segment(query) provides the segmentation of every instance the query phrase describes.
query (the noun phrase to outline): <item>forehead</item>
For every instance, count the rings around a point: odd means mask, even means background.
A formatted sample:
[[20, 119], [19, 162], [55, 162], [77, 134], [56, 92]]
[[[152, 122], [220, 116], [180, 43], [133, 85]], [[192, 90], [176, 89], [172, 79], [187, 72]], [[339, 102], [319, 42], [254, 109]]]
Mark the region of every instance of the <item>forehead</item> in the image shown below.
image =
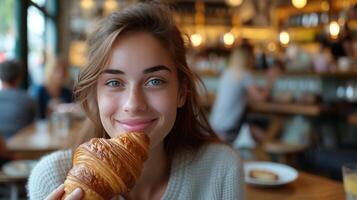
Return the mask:
[[169, 67], [170, 69], [175, 70], [175, 65], [169, 51], [161, 44], [159, 40], [152, 36], [148, 33], [142, 32], [137, 33], [127, 33], [119, 36], [116, 40], [113, 46], [110, 60], [108, 68], [134, 68], [132, 67], [139, 68], [160, 65], [164, 65]]

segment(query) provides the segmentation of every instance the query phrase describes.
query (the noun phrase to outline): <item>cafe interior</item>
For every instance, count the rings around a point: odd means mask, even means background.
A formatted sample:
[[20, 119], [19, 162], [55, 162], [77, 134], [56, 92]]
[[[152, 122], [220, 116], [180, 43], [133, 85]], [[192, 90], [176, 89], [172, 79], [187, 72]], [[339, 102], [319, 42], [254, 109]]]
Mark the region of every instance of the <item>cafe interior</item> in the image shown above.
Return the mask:
[[[175, 20], [185, 40], [188, 66], [202, 79], [203, 86], [200, 90], [200, 104], [220, 139], [239, 153], [244, 167], [244, 180], [245, 200], [281, 199], [318, 200], [357, 199], [357, 0], [165, 0], [172, 11]], [[87, 40], [97, 24], [112, 12], [139, 2], [139, 0], [0, 0], [0, 64], [15, 59], [23, 72], [17, 88], [25, 91], [37, 104], [40, 86], [55, 82], [56, 77], [60, 79], [60, 85], [72, 91], [79, 73], [87, 61]], [[8, 120], [12, 109], [0, 93], [0, 123], [1, 144], [0, 199], [27, 199], [26, 184], [31, 170], [42, 157], [52, 152], [70, 148], [77, 144], [81, 128], [85, 122], [86, 116], [75, 100], [52, 99], [46, 104], [47, 108], [38, 109], [44, 105], [37, 105], [34, 111], [19, 107], [28, 103], [20, 100], [14, 109], [25, 111], [21, 116]], [[219, 97], [225, 89], [221, 81], [225, 71], [230, 67], [233, 53], [238, 46], [252, 53], [249, 59], [251, 67], [244, 72], [250, 74], [251, 82], [260, 94], [267, 92], [265, 98], [254, 98], [244, 87], [244, 101], [238, 98], [233, 100], [243, 106], [229, 139], [214, 128], [214, 110], [219, 98], [234, 98], [233, 96]], [[249, 171], [256, 169], [271, 172], [279, 179], [254, 179]], [[66, 66], [61, 70], [52, 70], [56, 76], [50, 76], [52, 66]], [[279, 67], [268, 89], [272, 69]], [[25, 123], [16, 121], [26, 118], [33, 111], [31, 120]], [[5, 81], [0, 81], [0, 92], [7, 88]], [[17, 127], [9, 134], [7, 128], [13, 125]], [[221, 114], [228, 118], [232, 110]], [[232, 84], [225, 87], [233, 88]]]

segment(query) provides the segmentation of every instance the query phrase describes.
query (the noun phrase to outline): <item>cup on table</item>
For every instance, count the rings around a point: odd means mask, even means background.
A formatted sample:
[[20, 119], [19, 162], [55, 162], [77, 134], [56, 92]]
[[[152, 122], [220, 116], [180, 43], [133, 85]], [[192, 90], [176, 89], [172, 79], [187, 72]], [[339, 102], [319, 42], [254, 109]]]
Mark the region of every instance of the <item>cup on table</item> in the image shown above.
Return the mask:
[[357, 200], [357, 163], [352, 163], [354, 164], [347, 164], [343, 165], [342, 169], [343, 177], [343, 181], [344, 187], [346, 194], [346, 200]]
[[63, 112], [53, 112], [51, 115], [51, 121], [52, 129], [55, 133], [57, 135], [61, 137], [66, 137], [69, 131], [70, 121], [68, 114]]

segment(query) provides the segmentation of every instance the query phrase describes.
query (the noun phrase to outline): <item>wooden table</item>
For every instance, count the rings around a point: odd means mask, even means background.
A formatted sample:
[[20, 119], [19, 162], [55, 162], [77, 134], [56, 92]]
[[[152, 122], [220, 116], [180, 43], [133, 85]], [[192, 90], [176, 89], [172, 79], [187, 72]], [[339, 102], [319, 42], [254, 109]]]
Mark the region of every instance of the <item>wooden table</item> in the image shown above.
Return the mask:
[[287, 103], [267, 102], [255, 102], [247, 105], [250, 111], [255, 112], [265, 113], [286, 114], [299, 114], [309, 116], [318, 116], [322, 111], [323, 110], [321, 106], [316, 104], [305, 104]]
[[276, 200], [280, 199], [285, 200], [345, 200], [345, 194], [342, 183], [333, 181], [326, 178], [303, 172], [299, 172], [298, 178], [293, 182], [289, 184], [283, 186], [270, 188], [261, 188], [253, 186], [247, 185], [245, 186], [246, 192], [246, 200]]
[[80, 127], [82, 123], [76, 122], [71, 124], [69, 130], [62, 132], [57, 131], [53, 129], [48, 121], [41, 121], [33, 124], [23, 129], [18, 133], [6, 142], [7, 148], [10, 153], [16, 156], [16, 159], [34, 159], [38, 158], [47, 153], [57, 150], [71, 148], [77, 141]]

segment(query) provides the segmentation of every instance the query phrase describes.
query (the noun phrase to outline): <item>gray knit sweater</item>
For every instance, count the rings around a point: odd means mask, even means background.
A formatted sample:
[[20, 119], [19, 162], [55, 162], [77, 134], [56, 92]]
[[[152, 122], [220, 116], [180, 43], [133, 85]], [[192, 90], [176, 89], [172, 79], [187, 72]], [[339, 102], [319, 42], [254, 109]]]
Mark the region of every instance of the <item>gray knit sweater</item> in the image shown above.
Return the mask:
[[[236, 151], [225, 145], [219, 144], [212, 144], [201, 148], [198, 154], [186, 153], [182, 153], [173, 160], [168, 186], [162, 198], [164, 200], [229, 200], [244, 199], [243, 188], [243, 176], [241, 164], [239, 157]], [[31, 200], [42, 200], [52, 191], [61, 184], [63, 183], [68, 172], [71, 167], [72, 152], [68, 150], [66, 151], [58, 151], [42, 158], [33, 170], [29, 178], [28, 185], [28, 195]]]

